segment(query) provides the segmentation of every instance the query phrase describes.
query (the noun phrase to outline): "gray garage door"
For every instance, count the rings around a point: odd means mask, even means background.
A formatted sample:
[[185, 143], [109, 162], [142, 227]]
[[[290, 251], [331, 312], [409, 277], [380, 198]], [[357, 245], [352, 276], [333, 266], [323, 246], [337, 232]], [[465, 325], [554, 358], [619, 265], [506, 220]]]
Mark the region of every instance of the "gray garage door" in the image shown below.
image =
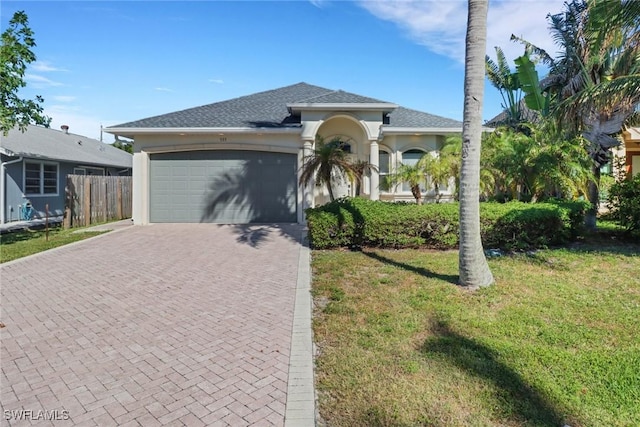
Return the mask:
[[277, 222], [296, 222], [296, 155], [270, 152], [240, 151], [223, 150], [225, 151], [201, 151], [155, 154], [150, 156], [150, 222], [164, 222], [264, 223]]

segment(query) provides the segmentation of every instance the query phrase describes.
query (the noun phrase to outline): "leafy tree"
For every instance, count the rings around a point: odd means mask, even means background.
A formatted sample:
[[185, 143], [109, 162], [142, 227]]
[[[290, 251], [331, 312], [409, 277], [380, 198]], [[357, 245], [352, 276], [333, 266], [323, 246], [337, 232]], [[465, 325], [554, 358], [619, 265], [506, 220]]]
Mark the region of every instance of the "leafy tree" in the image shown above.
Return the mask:
[[612, 217], [616, 219], [628, 232], [640, 232], [640, 173], [634, 177], [617, 181], [610, 187], [608, 206], [611, 211]]
[[468, 289], [474, 289], [491, 285], [494, 280], [485, 257], [480, 234], [479, 194], [482, 126], [482, 106], [484, 93], [485, 55], [487, 26], [488, 0], [469, 0], [466, 39], [463, 122], [462, 147], [462, 159], [460, 175], [460, 197], [459, 284]]
[[122, 150], [127, 152], [128, 153], [133, 154], [133, 143], [131, 142], [124, 141], [117, 138], [116, 139], [112, 145], [114, 147]]
[[588, 142], [586, 148], [593, 162], [592, 169], [594, 180], [589, 187], [589, 201], [593, 204], [587, 219], [587, 226], [595, 227], [599, 200], [598, 187], [600, 168], [609, 161], [610, 149], [620, 143], [618, 135], [633, 115], [640, 99], [640, 2], [633, 0], [571, 0], [565, 4], [565, 12], [549, 16], [551, 33], [561, 52], [554, 58], [545, 51], [517, 37], [512, 38], [523, 42], [528, 50], [540, 58], [550, 69], [543, 88], [548, 96], [557, 101], [550, 111], [569, 136], [582, 135]]
[[506, 114], [505, 124], [509, 126], [514, 126], [518, 124], [523, 120], [522, 113], [522, 92], [517, 73], [512, 72], [507, 60], [501, 48], [497, 46], [495, 47], [496, 55], [496, 62], [487, 55], [485, 57], [485, 62], [486, 74], [489, 81], [500, 93], [503, 102], [501, 106]]
[[0, 129], [5, 135], [17, 125], [23, 133], [29, 124], [49, 125], [51, 119], [43, 114], [43, 108], [40, 104], [45, 101], [40, 95], [34, 100], [21, 99], [18, 94], [20, 88], [27, 86], [24, 77], [27, 65], [36, 60], [36, 56], [31, 49], [36, 46], [33, 32], [28, 25], [28, 18], [25, 12], [19, 11], [12, 16], [7, 29], [1, 34], [0, 57]]
[[587, 185], [593, 179], [590, 168], [591, 162], [584, 148], [584, 144], [581, 138], [568, 139], [553, 128], [553, 122], [546, 122], [540, 125], [528, 124], [528, 132], [524, 133], [505, 127], [498, 128], [486, 138], [483, 154], [483, 163], [486, 171], [494, 175], [496, 196], [500, 199], [513, 199], [523, 201], [535, 201], [553, 198], [574, 199], [587, 194]]
[[338, 175], [345, 176], [351, 179], [356, 179], [357, 172], [354, 166], [350, 161], [347, 154], [343, 148], [346, 143], [341, 138], [337, 137], [327, 142], [318, 134], [315, 144], [314, 152], [304, 158], [299, 183], [301, 185], [308, 185], [314, 177], [317, 184], [326, 186], [331, 201], [335, 200], [332, 187], [332, 179], [334, 175]]

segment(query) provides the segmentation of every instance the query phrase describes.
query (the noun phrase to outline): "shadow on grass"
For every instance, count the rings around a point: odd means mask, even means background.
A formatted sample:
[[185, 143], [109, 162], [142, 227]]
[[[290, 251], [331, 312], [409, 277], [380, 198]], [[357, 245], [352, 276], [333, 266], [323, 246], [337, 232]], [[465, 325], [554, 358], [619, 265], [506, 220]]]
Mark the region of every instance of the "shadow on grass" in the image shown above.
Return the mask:
[[447, 361], [470, 374], [483, 379], [491, 381], [498, 389], [498, 399], [504, 402], [503, 415], [511, 421], [539, 426], [561, 426], [565, 424], [565, 418], [562, 414], [562, 410], [557, 407], [551, 402], [534, 387], [527, 383], [518, 373], [501, 361], [492, 349], [469, 338], [465, 337], [450, 329], [447, 323], [439, 321], [435, 323], [432, 329], [436, 337], [427, 339], [420, 350], [426, 355], [440, 355], [445, 357]]
[[[0, 241], [2, 245], [8, 245], [13, 244], [18, 242], [29, 241], [34, 239], [38, 239], [45, 236], [46, 231], [43, 229], [34, 229], [31, 228], [12, 232], [3, 233], [0, 237]], [[60, 232], [61, 228], [57, 227], [50, 229], [50, 236], [54, 236]]]
[[640, 234], [634, 235], [623, 231], [603, 230], [597, 230], [589, 234], [586, 234], [576, 241], [566, 246], [568, 249], [575, 252], [594, 253], [607, 253], [628, 256], [636, 256], [640, 255]]
[[412, 265], [396, 261], [378, 254], [377, 252], [361, 251], [364, 255], [385, 264], [391, 265], [417, 274], [424, 277], [442, 280], [457, 286], [459, 277], [456, 275], [450, 275], [437, 273], [425, 268], [413, 266]]

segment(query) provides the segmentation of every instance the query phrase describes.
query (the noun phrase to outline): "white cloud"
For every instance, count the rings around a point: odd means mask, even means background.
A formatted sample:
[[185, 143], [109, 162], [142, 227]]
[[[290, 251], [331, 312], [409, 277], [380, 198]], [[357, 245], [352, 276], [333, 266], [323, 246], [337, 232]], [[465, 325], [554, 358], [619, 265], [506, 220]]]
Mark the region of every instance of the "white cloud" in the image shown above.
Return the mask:
[[25, 77], [26, 82], [36, 88], [41, 88], [57, 86], [62, 86], [62, 83], [54, 81], [46, 77], [40, 75], [34, 74], [26, 74]]
[[155, 89], [156, 91], [165, 92], [175, 92], [172, 89], [164, 87], [156, 87]]
[[218, 84], [222, 84], [225, 82], [221, 79], [209, 79], [209, 82]]
[[[380, 19], [390, 21], [402, 28], [412, 40], [434, 52], [451, 58], [463, 64], [464, 57], [467, 8], [467, 3], [463, 1], [427, 0], [359, 0], [359, 5]], [[546, 50], [553, 56], [555, 52], [553, 43], [548, 31], [548, 23], [545, 17], [550, 13], [557, 13], [563, 10], [563, 0], [543, 0], [535, 1], [513, 0], [491, 1], [489, 10], [487, 28], [487, 53], [493, 57], [495, 53], [494, 46], [500, 46], [509, 60], [522, 54], [523, 46], [509, 40], [512, 33], [520, 36]]]
[[322, 8], [323, 6], [329, 2], [329, 0], [309, 0], [310, 3], [314, 6], [318, 8]]
[[64, 72], [68, 71], [68, 70], [54, 66], [49, 62], [47, 61], [37, 61], [30, 65], [30, 66], [34, 71], [41, 72]]
[[72, 96], [59, 95], [57, 96], [52, 96], [52, 99], [55, 101], [59, 102], [63, 102], [67, 103], [72, 102], [76, 100], [76, 97]]

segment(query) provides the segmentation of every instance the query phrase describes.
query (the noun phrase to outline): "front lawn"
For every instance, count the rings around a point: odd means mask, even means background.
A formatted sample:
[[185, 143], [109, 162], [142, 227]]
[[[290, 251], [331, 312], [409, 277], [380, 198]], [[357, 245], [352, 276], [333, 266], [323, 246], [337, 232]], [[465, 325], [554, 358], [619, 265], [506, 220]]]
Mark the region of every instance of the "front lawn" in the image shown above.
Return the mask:
[[565, 426], [640, 426], [640, 246], [604, 240], [593, 246], [582, 244], [567, 248], [493, 258], [489, 262], [498, 285], [471, 294], [456, 287], [458, 251], [382, 250], [313, 252], [314, 336], [318, 348], [316, 382], [319, 394], [320, 414], [328, 426]]
[[77, 232], [79, 229], [69, 229], [53, 228], [49, 230], [49, 238], [47, 242], [45, 230], [29, 230], [4, 234], [0, 235], [0, 263], [6, 262], [50, 249], [104, 233], [103, 231], [87, 231]]

